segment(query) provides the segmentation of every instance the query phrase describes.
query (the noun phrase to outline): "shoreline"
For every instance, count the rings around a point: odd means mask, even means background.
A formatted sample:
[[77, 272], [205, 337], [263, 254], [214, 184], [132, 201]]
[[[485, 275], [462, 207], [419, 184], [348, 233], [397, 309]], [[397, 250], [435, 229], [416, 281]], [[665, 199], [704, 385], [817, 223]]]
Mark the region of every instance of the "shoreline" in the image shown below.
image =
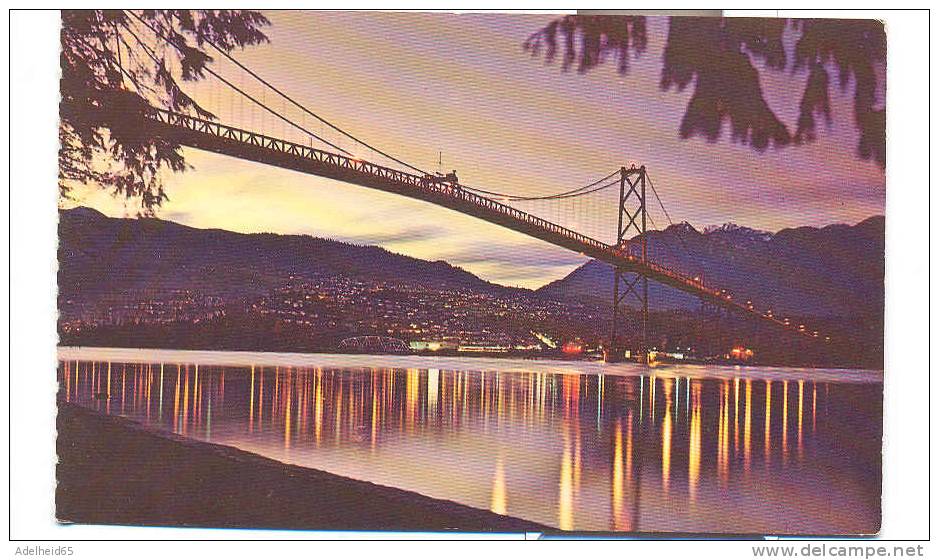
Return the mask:
[[150, 430], [130, 419], [106, 415], [60, 400], [57, 415], [56, 519], [62, 523], [187, 527], [304, 530], [507, 532], [514, 533], [559, 531], [540, 524], [410, 492], [303, 467], [286, 464], [228, 446], [192, 440], [170, 433]]
[[788, 380], [804, 379], [806, 371], [810, 371], [815, 380], [821, 382], [883, 383], [883, 370], [856, 368], [810, 368], [804, 367], [741, 365], [662, 364], [652, 367], [634, 363], [607, 363], [595, 361], [575, 361], [544, 359], [433, 356], [303, 353], [199, 350], [174, 350], [168, 349], [56, 346], [57, 360], [102, 361], [114, 361], [132, 363], [181, 363], [211, 366], [248, 367], [253, 365], [295, 367], [367, 368], [434, 369], [474, 372], [498, 371], [520, 373], [529, 373], [536, 370], [540, 373], [561, 374], [628, 376], [653, 375], [665, 377], [735, 378], [746, 377], [755, 379]]

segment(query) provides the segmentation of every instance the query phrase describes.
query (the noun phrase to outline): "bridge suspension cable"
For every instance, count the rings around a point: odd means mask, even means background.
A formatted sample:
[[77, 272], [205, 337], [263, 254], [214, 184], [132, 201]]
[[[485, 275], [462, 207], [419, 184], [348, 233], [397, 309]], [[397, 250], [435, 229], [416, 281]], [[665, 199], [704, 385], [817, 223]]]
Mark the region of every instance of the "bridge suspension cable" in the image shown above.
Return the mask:
[[[675, 225], [670, 216], [666, 208], [655, 187], [651, 176], [647, 175], [650, 187], [670, 226], [674, 226]], [[684, 239], [684, 230], [680, 228], [677, 232], [677, 236], [680, 243], [687, 256], [691, 256], [691, 252]]]
[[[313, 111], [243, 63], [209, 38], [200, 38], [206, 43], [242, 71], [293, 106], [324, 125], [364, 147], [406, 168], [424, 175], [430, 175], [426, 171], [370, 144]], [[463, 184], [458, 185], [471, 192], [500, 199], [503, 202], [555, 201], [578, 198], [599, 192], [615, 186], [619, 181], [604, 183], [618, 174], [617, 170], [586, 185], [573, 189], [551, 194], [531, 196], [499, 192]], [[303, 126], [250, 93], [207, 65], [206, 71], [228, 87], [275, 117], [330, 147], [348, 156], [355, 157], [350, 151]], [[149, 29], [157, 40], [165, 42], [182, 54], [183, 49], [176, 40], [160, 30], [132, 11], [127, 9], [126, 13]], [[156, 53], [132, 28], [124, 26], [153, 61], [159, 63]]]
[[655, 188], [654, 183], [651, 176], [647, 174], [648, 181], [652, 191], [670, 225], [674, 225], [674, 224], [657, 191]]
[[[202, 40], [239, 68], [284, 99], [308, 115], [337, 132], [372, 151], [411, 170], [427, 175], [427, 172], [368, 143], [314, 112], [244, 64], [209, 38], [202, 37]], [[549, 201], [576, 198], [596, 193], [614, 186], [620, 181], [613, 181], [600, 185], [618, 174], [618, 169], [609, 174], [586, 185], [562, 192], [545, 195], [530, 196], [499, 192], [461, 184], [464, 189], [480, 194], [499, 198], [503, 202]], [[272, 108], [206, 65], [205, 70], [234, 91], [251, 101], [272, 115], [323, 143], [349, 156], [353, 155], [347, 150], [318, 135]], [[183, 49], [174, 39], [167, 36], [131, 10], [124, 11], [148, 28], [156, 38], [165, 42], [181, 53]], [[130, 26], [123, 26], [156, 64], [160, 63], [155, 52]], [[655, 187], [651, 177], [649, 177], [650, 186], [657, 201], [670, 225], [675, 225]], [[130, 46], [125, 42], [125, 46], [129, 52]]]
[[586, 190], [608, 180], [618, 174], [620, 170], [616, 170], [608, 175], [597, 180], [587, 185], [559, 193], [549, 195], [533, 196], [528, 196], [516, 195], [491, 191], [464, 185], [464, 188], [478, 193], [497, 197], [505, 201], [522, 201], [549, 200], [575, 197], [593, 193], [610, 187], [618, 183], [618, 180], [589, 191]]
[[[210, 39], [202, 37], [203, 41], [240, 69], [298, 109], [336, 132], [370, 150], [408, 169], [427, 175], [428, 172], [369, 143], [339, 126], [313, 111], [243, 63]], [[555, 200], [589, 195], [614, 186], [616, 181], [597, 187], [601, 183], [615, 177], [617, 170], [597, 180], [578, 188], [547, 195], [528, 196], [499, 192], [461, 184], [463, 188], [480, 194], [497, 197], [504, 201], [524, 201]], [[205, 70], [229, 87], [276, 117], [325, 144], [347, 155], [352, 155], [350, 152], [316, 134], [270, 107], [207, 66]], [[182, 53], [182, 49], [173, 39], [166, 36], [131, 10], [125, 10], [128, 14], [151, 30], [157, 38], [162, 40]], [[127, 28], [136, 41], [142, 46], [150, 57], [156, 61], [155, 53], [131, 29]]]
[[305, 113], [344, 136], [373, 151], [409, 169], [426, 175], [427, 172], [380, 149], [351, 134], [328, 120], [312, 111], [276, 86], [249, 68], [228, 52], [221, 48], [208, 38], [202, 38], [205, 42], [251, 76]]
[[[335, 144], [319, 136], [301, 125], [282, 115], [222, 76], [206, 65], [204, 69], [227, 86], [273, 115], [321, 142], [347, 155], [352, 156], [350, 152]], [[130, 10], [125, 11], [151, 30], [157, 38], [161, 39], [173, 47], [183, 55], [183, 49], [175, 41], [166, 37], [148, 22]], [[155, 53], [129, 26], [124, 26], [156, 64], [160, 64]]]

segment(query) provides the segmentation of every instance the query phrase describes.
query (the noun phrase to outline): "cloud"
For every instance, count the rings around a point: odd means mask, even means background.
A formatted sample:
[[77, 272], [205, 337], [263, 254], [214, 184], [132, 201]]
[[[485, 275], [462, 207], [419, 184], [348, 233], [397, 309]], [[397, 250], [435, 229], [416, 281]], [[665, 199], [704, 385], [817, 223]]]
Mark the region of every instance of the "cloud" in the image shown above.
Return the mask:
[[383, 245], [405, 244], [443, 238], [447, 236], [447, 231], [440, 227], [427, 225], [408, 227], [400, 230], [385, 232], [375, 232], [357, 235], [344, 235], [341, 240], [356, 244]]

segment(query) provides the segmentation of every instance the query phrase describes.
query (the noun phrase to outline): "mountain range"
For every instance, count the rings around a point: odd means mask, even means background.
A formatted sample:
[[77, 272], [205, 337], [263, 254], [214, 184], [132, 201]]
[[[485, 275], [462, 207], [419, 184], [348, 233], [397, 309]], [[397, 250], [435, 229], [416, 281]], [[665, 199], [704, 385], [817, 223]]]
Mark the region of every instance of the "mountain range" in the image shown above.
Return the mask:
[[[397, 254], [375, 246], [361, 246], [304, 235], [245, 234], [215, 229], [200, 229], [154, 218], [127, 219], [111, 218], [86, 207], [59, 211], [59, 300], [94, 304], [122, 294], [185, 290], [228, 297], [248, 297], [279, 287], [292, 276], [341, 275], [355, 279], [427, 284], [493, 293], [522, 290], [491, 283], [443, 261], [427, 261]], [[853, 225], [785, 229], [773, 234], [731, 224], [699, 231], [686, 223], [647, 233], [650, 258], [702, 278], [706, 283], [726, 288], [738, 298], [751, 298], [756, 305], [795, 315], [857, 316], [878, 315], [883, 311], [884, 217], [876, 216]], [[609, 301], [612, 282], [610, 267], [591, 260], [564, 277], [533, 292], [552, 299], [580, 298]], [[696, 299], [650, 282], [651, 307], [679, 308], [697, 306]]]
[[204, 294], [237, 297], [261, 294], [281, 286], [292, 276], [339, 275], [362, 280], [395, 280], [403, 282], [432, 282], [436, 285], [491, 291], [514, 290], [487, 282], [468, 272], [441, 261], [427, 261], [393, 253], [375, 246], [361, 246], [304, 235], [286, 235], [267, 233], [245, 234], [217, 229], [200, 229], [154, 218], [110, 218], [91, 208], [79, 207], [59, 212], [59, 299], [92, 303], [116, 294], [165, 292], [175, 290], [189, 290]]
[[[882, 314], [884, 301], [884, 216], [874, 216], [852, 226], [839, 224], [820, 228], [802, 227], [782, 230], [774, 234], [732, 224], [698, 230], [686, 223], [673, 225], [664, 230], [646, 233], [649, 259], [697, 277], [707, 284], [725, 289], [738, 300], [749, 299], [760, 309], [800, 316], [869, 316]], [[608, 301], [611, 296], [613, 279], [611, 268], [602, 262], [590, 261], [564, 277], [541, 288], [539, 292], [554, 298], [597, 297]], [[649, 283], [650, 307], [678, 308], [699, 306], [698, 300], [671, 288]], [[637, 245], [641, 239], [637, 236], [630, 242]]]

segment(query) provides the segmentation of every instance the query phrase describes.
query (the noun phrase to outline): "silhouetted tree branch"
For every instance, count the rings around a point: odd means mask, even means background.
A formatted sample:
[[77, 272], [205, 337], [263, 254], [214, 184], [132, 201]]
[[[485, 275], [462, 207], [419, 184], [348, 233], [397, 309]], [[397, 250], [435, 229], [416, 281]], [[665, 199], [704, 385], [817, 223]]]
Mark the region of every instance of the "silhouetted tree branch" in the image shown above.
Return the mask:
[[[146, 10], [129, 13], [119, 10], [63, 10], [61, 36], [61, 103], [59, 133], [59, 194], [67, 197], [74, 182], [97, 184], [129, 199], [138, 199], [143, 213], [149, 213], [167, 199], [159, 174], [162, 169], [181, 171], [187, 167], [179, 144], [169, 139], [153, 135], [130, 124], [153, 106], [214, 118], [183, 91], [179, 81], [194, 81], [204, 77], [204, 68], [212, 59], [203, 47], [207, 39], [227, 51], [268, 41], [260, 29], [270, 23], [259, 12], [236, 10], [191, 11], [187, 10]], [[157, 39], [134, 15], [151, 25], [159, 34], [172, 40], [176, 47]]]
[[[830, 125], [832, 116], [830, 100], [830, 72], [835, 71], [842, 91], [854, 84], [854, 123], [860, 133], [857, 156], [865, 160], [874, 159], [882, 169], [886, 166], [885, 111], [877, 93], [884, 91], [878, 73], [886, 64], [886, 37], [882, 22], [870, 20], [716, 18], [702, 17], [672, 17], [664, 52], [660, 88], [682, 91], [691, 84], [694, 90], [679, 128], [680, 137], [702, 136], [713, 142], [720, 137], [724, 125], [729, 123], [731, 138], [762, 152], [771, 144], [777, 147], [814, 141], [819, 117]], [[528, 38], [523, 47], [535, 56], [543, 56], [548, 64], [555, 60], [561, 50], [562, 70], [570, 70], [575, 64], [581, 74], [603, 64], [609, 55], [616, 55], [620, 74], [628, 73], [630, 57], [639, 57], [647, 48], [647, 24], [644, 16], [574, 15], [557, 19]], [[757, 63], [770, 70], [807, 73], [794, 133], [777, 117], [764, 98]], [[796, 34], [791, 56], [787, 54], [785, 35], [788, 29]]]

